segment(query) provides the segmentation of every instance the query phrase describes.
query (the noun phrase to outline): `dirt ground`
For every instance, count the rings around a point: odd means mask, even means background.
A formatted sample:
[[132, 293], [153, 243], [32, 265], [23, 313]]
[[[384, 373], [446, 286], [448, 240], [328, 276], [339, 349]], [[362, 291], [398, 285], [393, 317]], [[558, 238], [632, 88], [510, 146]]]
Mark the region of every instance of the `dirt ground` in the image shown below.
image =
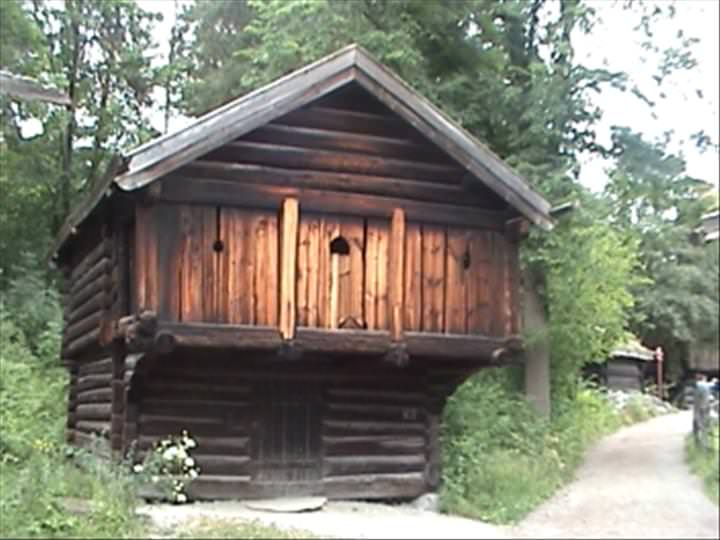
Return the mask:
[[719, 538], [718, 508], [703, 494], [700, 480], [691, 475], [684, 461], [684, 438], [691, 428], [691, 415], [684, 412], [658, 418], [624, 429], [602, 441], [592, 449], [577, 473], [576, 480], [514, 527], [499, 527], [477, 521], [417, 510], [409, 507], [351, 502], [329, 502], [321, 511], [289, 514], [254, 511], [237, 502], [201, 503], [183, 506], [161, 505], [144, 506], [138, 511], [150, 517], [160, 530], [170, 530], [179, 524], [202, 517], [245, 520], [253, 519], [282, 528], [302, 529], [324, 537], [381, 538], [624, 538]]

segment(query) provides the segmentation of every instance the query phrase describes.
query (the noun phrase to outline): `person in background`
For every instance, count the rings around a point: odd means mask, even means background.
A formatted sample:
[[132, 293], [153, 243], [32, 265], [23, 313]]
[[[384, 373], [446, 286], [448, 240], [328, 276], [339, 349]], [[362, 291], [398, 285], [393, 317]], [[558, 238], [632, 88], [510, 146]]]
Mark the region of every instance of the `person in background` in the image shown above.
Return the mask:
[[695, 443], [704, 447], [706, 446], [706, 434], [711, 402], [711, 383], [708, 382], [705, 374], [697, 373], [696, 378], [693, 407], [693, 434]]

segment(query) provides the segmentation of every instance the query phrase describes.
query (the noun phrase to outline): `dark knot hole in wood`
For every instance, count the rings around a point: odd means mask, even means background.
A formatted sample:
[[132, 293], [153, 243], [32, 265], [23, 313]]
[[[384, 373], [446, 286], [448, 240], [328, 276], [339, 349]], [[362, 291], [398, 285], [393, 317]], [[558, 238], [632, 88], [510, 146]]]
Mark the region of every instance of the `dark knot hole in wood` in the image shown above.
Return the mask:
[[344, 255], [350, 255], [350, 248], [349, 244], [345, 238], [341, 236], [338, 236], [331, 241], [330, 246], [330, 250], [331, 254]]
[[224, 248], [224, 244], [222, 240], [219, 239], [214, 242], [213, 246], [213, 250], [217, 253], [222, 252]]
[[462, 258], [462, 265], [464, 270], [468, 270], [470, 268], [471, 262], [470, 251], [466, 250]]

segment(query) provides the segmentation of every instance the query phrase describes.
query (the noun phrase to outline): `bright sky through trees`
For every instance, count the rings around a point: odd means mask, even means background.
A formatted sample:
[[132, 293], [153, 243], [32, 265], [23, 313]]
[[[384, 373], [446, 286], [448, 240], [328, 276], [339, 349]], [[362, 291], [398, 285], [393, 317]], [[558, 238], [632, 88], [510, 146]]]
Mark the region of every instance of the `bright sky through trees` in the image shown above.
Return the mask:
[[[718, 104], [720, 73], [719, 42], [720, 0], [681, 0], [675, 3], [676, 13], [674, 19], [658, 22], [653, 25], [653, 42], [662, 49], [678, 43], [677, 29], [682, 29], [685, 36], [699, 38], [693, 49], [698, 65], [690, 71], [681, 71], [671, 76], [659, 87], [651, 78], [657, 71], [658, 57], [640, 47], [643, 36], [634, 27], [639, 20], [638, 14], [632, 15], [617, 0], [589, 0], [600, 19], [590, 35], [577, 34], [574, 38], [577, 61], [592, 67], [603, 67], [628, 73], [634, 82], [657, 103], [652, 110], [633, 95], [608, 88], [593, 98], [605, 112], [598, 130], [603, 144], [609, 142], [610, 126], [625, 125], [642, 132], [650, 139], [661, 138], [666, 131], [674, 131], [668, 150], [684, 155], [688, 163], [688, 174], [718, 184], [720, 173], [717, 151], [711, 149], [701, 154], [690, 139], [691, 134], [704, 130], [717, 143], [720, 139]], [[163, 21], [158, 23], [155, 36], [159, 54], [167, 54], [170, 32], [175, 16], [175, 2], [171, 0], [138, 0], [139, 5], [144, 9], [163, 13]], [[601, 190], [607, 177], [604, 170], [612, 164], [597, 157], [585, 157], [580, 182], [595, 190]], [[150, 116], [153, 126], [159, 130], [163, 130], [163, 115], [159, 110]], [[176, 116], [170, 124], [170, 129], [176, 129], [187, 123], [188, 119]], [[159, 99], [162, 95], [161, 90], [156, 90]], [[661, 90], [667, 97], [659, 97]]]

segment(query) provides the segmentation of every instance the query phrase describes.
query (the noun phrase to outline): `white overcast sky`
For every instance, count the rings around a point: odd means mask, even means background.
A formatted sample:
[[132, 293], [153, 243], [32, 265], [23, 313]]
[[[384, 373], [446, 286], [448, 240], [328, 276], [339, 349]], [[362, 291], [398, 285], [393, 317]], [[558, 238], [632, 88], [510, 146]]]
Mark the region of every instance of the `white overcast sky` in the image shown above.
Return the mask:
[[[718, 185], [720, 166], [717, 152], [710, 150], [701, 155], [688, 139], [691, 134], [703, 129], [716, 141], [720, 141], [720, 119], [718, 111], [718, 98], [720, 94], [720, 45], [718, 37], [720, 28], [720, 0], [677, 0], [675, 18], [653, 26], [654, 42], [661, 48], [678, 45], [677, 32], [681, 28], [685, 35], [700, 39], [693, 49], [698, 66], [691, 71], [679, 73], [668, 79], [661, 88], [668, 96], [660, 100], [657, 94], [650, 96], [657, 99], [657, 104], [653, 111], [633, 96], [609, 89], [593, 98], [604, 112], [599, 128], [600, 142], [609, 142], [610, 125], [628, 126], [651, 139], [660, 138], [668, 129], [674, 132], [670, 149], [683, 155], [687, 161], [689, 174]], [[642, 36], [632, 28], [638, 21], [638, 17], [632, 17], [614, 0], [588, 0], [601, 19], [590, 35], [578, 35], [574, 40], [577, 60], [588, 67], [603, 67], [628, 73], [643, 91], [654, 90], [657, 86], [651, 77], [655, 72], [657, 58], [649, 55], [641, 46]], [[155, 32], [158, 54], [165, 54], [175, 12], [174, 0], [138, 0], [145, 10], [161, 12], [165, 16]], [[599, 159], [584, 158], [581, 181], [593, 189], [602, 189], [606, 176], [604, 170], [611, 165]], [[152, 114], [150, 120], [156, 129], [163, 130], [162, 114]], [[187, 119], [175, 118], [169, 129], [176, 129], [187, 123]], [[704, 96], [701, 100], [695, 92], [699, 88]], [[669, 0], [658, 0], [666, 5]]]

